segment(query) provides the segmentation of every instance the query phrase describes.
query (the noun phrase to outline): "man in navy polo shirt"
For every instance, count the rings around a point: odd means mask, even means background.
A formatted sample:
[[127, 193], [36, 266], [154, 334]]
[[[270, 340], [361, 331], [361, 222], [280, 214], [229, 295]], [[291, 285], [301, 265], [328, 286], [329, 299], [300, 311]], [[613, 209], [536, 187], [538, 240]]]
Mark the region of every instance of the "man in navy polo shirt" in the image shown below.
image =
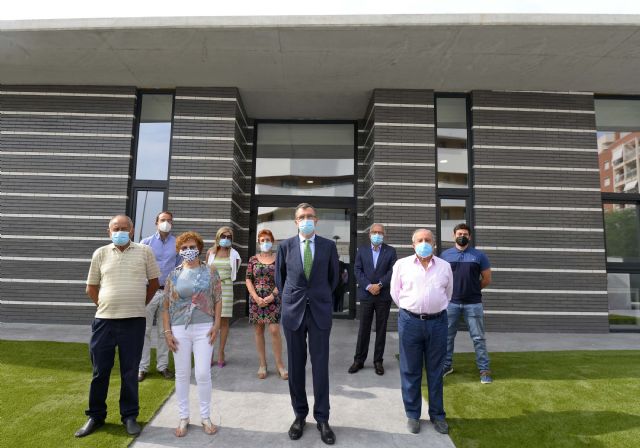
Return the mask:
[[491, 281], [491, 270], [488, 258], [483, 252], [470, 246], [471, 235], [470, 228], [464, 222], [455, 226], [454, 230], [455, 246], [443, 252], [440, 257], [450, 263], [453, 273], [453, 292], [452, 299], [447, 309], [448, 321], [447, 354], [445, 359], [443, 376], [453, 372], [452, 361], [454, 349], [454, 341], [457, 333], [459, 320], [462, 315], [469, 328], [469, 332], [474, 345], [477, 366], [480, 372], [481, 383], [487, 384], [492, 382], [489, 360], [484, 332], [484, 326], [482, 298], [481, 290], [489, 285]]

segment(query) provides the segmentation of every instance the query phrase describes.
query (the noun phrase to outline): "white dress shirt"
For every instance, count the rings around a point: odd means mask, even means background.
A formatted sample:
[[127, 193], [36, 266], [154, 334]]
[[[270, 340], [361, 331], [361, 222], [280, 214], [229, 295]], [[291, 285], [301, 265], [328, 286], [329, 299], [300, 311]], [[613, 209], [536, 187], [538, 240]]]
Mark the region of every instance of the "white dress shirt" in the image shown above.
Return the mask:
[[436, 314], [446, 309], [451, 299], [453, 290], [453, 277], [451, 268], [449, 263], [433, 255], [425, 270], [416, 254], [398, 260], [394, 266], [391, 280], [390, 291], [392, 298], [398, 307], [417, 314]]

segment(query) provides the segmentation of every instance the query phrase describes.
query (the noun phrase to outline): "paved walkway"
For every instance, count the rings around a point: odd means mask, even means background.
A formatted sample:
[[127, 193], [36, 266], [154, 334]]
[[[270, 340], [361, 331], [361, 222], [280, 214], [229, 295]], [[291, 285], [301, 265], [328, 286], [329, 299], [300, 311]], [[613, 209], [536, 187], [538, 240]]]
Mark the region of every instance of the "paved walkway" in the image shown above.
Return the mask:
[[[234, 324], [231, 330], [227, 355], [229, 364], [223, 369], [213, 367], [213, 421], [220, 426], [220, 433], [212, 437], [205, 435], [197, 425], [199, 423], [195, 385], [192, 377], [191, 402], [194, 421], [186, 438], [178, 440], [171, 433], [177, 421], [175, 396], [171, 396], [132, 446], [136, 448], [167, 447], [200, 447], [209, 446], [241, 448], [258, 446], [267, 447], [324, 447], [310, 417], [302, 441], [294, 442], [289, 440], [286, 433], [293, 418], [287, 384], [272, 371], [266, 380], [256, 380], [257, 360], [254, 347], [252, 329], [245, 319]], [[423, 420], [422, 431], [418, 436], [407, 433], [400, 392], [398, 364], [393, 355], [397, 350], [397, 333], [389, 333], [385, 365], [387, 373], [381, 377], [375, 375], [370, 360], [364, 370], [350, 376], [346, 371], [352, 360], [357, 330], [357, 321], [335, 320], [331, 337], [331, 423], [336, 433], [338, 445], [353, 447], [454, 447], [450, 439], [435, 432], [428, 420], [426, 403], [423, 404]], [[540, 334], [490, 333], [487, 338], [490, 351], [633, 349], [640, 349], [640, 334]], [[12, 324], [0, 324], [0, 339], [33, 340], [49, 340], [69, 342], [87, 342], [90, 335], [89, 326]], [[472, 351], [472, 343], [463, 331], [457, 338], [456, 351]], [[309, 370], [307, 383], [311, 406], [313, 399]], [[161, 381], [159, 375], [151, 375], [146, 381]], [[269, 367], [273, 370], [274, 362], [269, 354]]]

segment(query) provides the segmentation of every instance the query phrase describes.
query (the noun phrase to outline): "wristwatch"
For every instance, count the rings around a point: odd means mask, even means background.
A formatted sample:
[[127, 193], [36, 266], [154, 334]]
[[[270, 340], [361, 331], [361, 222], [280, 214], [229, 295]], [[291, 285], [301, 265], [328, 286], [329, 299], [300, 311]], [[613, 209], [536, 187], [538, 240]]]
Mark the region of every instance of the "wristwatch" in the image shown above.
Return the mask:
[[379, 288], [383, 288], [383, 286], [382, 282], [379, 282], [378, 284]]

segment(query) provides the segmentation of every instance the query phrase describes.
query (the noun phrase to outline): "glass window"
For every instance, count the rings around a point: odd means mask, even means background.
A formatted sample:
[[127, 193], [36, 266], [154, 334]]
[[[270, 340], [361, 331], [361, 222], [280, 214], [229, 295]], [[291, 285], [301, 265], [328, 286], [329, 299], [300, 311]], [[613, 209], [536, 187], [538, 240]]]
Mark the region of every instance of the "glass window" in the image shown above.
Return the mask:
[[467, 203], [466, 199], [450, 199], [442, 198], [440, 201], [440, 208], [439, 212], [440, 220], [440, 227], [441, 251], [445, 250], [454, 246], [454, 241], [453, 230], [456, 225], [460, 223], [467, 223]]
[[464, 188], [468, 186], [468, 162], [467, 139], [467, 113], [466, 98], [452, 98], [440, 97], [436, 99], [437, 131], [436, 139], [437, 145], [437, 155], [438, 187], [443, 188]]
[[630, 329], [637, 328], [640, 324], [640, 274], [634, 273], [608, 273], [607, 277], [608, 281], [609, 317], [610, 326], [620, 329], [627, 327]]
[[630, 262], [636, 263], [640, 262], [640, 220], [638, 214], [638, 205], [631, 203], [624, 204], [614, 203], [606, 203], [603, 205], [604, 211], [605, 235], [607, 262], [621, 263]]
[[[640, 153], [640, 100], [618, 100], [596, 99], [595, 103], [598, 150], [602, 192], [638, 193], [638, 183], [640, 179], [638, 168]], [[613, 179], [605, 186], [604, 178]]]
[[[340, 263], [340, 281], [333, 298], [333, 312], [348, 314], [350, 299], [349, 284], [352, 271], [350, 264], [350, 209], [317, 208], [316, 213], [318, 221], [316, 230], [318, 234], [326, 238], [332, 239], [336, 242]], [[257, 232], [265, 228], [270, 229], [276, 240], [274, 249], [278, 242], [296, 235], [297, 231], [294, 220], [295, 214], [295, 207], [258, 207]]]
[[134, 241], [138, 242], [144, 238], [155, 233], [156, 229], [155, 222], [155, 218], [160, 212], [164, 210], [164, 191], [137, 190], [136, 195], [135, 210], [134, 237]]
[[142, 94], [141, 112], [139, 123], [136, 162], [136, 180], [167, 180], [168, 174], [171, 133], [173, 98], [173, 94]]
[[258, 129], [255, 188], [255, 193], [265, 195], [341, 196], [352, 197], [354, 193], [354, 124], [308, 124], [286, 123], [260, 123]]

